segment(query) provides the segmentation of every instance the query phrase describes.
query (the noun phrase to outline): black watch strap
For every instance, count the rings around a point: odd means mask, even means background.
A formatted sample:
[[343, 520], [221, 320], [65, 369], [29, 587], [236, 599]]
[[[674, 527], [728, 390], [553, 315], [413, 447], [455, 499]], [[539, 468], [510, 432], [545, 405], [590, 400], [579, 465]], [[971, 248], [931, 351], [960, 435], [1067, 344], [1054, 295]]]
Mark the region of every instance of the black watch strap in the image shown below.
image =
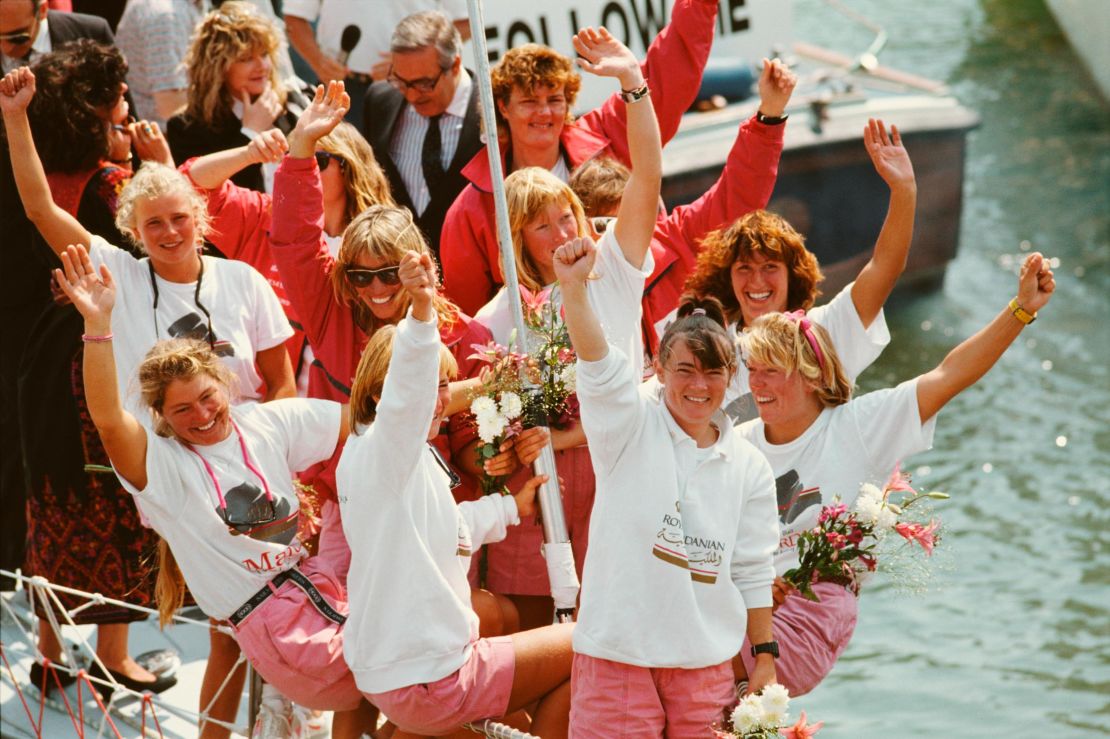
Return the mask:
[[779, 125], [785, 122], [789, 116], [785, 115], [774, 117], [764, 115], [761, 111], [757, 111], [756, 116], [756, 120], [761, 123], [767, 125]]
[[754, 657], [760, 654], [771, 654], [776, 660], [779, 656], [779, 648], [776, 641], [769, 641], [759, 644], [753, 645], [751, 648], [751, 654]]

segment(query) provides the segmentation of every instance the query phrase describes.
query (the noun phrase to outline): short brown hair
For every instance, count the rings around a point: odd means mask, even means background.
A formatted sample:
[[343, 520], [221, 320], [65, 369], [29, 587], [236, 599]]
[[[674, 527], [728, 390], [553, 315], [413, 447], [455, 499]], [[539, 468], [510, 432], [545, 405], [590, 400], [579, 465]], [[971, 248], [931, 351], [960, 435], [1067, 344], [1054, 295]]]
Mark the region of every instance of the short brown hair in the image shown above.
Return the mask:
[[[514, 86], [526, 92], [531, 92], [538, 86], [557, 87], [562, 86], [567, 103], [566, 123], [574, 120], [571, 112], [581, 86], [581, 80], [571, 60], [550, 48], [533, 43], [514, 48], [508, 51], [497, 66], [491, 70], [492, 93], [497, 102], [508, 104]], [[508, 133], [504, 130], [507, 125], [500, 111], [495, 110], [497, 122], [502, 134]]]
[[693, 273], [687, 279], [685, 288], [700, 295], [710, 295], [720, 300], [727, 318], [743, 324], [739, 303], [732, 286], [731, 271], [733, 264], [741, 260], [749, 260], [757, 253], [769, 260], [784, 262], [788, 272], [787, 310], [809, 310], [819, 294], [818, 284], [823, 277], [816, 258], [805, 246], [804, 237], [780, 216], [764, 210], [757, 210], [744, 215], [729, 226], [711, 232], [704, 237]]
[[593, 217], [611, 214], [620, 205], [624, 191], [631, 175], [630, 169], [622, 163], [610, 157], [594, 157], [581, 164], [572, 174], [568, 183], [572, 190], [577, 194], [588, 217]]
[[678, 341], [683, 341], [704, 369], [725, 369], [731, 379], [737, 367], [736, 348], [726, 329], [723, 308], [717, 299], [710, 296], [698, 297], [688, 293], [682, 296], [678, 307], [676, 320], [667, 326], [659, 345], [658, 362], [661, 367], [668, 362]]

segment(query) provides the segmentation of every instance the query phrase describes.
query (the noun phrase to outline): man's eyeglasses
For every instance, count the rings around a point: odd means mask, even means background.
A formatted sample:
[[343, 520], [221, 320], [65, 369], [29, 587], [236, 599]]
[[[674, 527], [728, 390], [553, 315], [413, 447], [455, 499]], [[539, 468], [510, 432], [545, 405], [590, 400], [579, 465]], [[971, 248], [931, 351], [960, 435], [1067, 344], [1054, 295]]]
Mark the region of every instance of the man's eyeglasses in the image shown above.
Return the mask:
[[13, 46], [21, 46], [26, 44], [32, 40], [32, 36], [30, 32], [26, 31], [21, 31], [16, 33], [0, 35], [0, 42], [11, 44]]
[[349, 267], [345, 268], [345, 279], [355, 288], [368, 288], [376, 277], [384, 286], [392, 286], [400, 284], [399, 266], [393, 266], [376, 269]]
[[614, 216], [598, 216], [590, 218], [590, 222], [595, 232], [599, 235], [604, 234], [611, 225], [616, 219]]
[[441, 68], [439, 72], [435, 77], [429, 77], [412, 80], [407, 80], [401, 77], [397, 76], [391, 68], [387, 79], [397, 90], [403, 93], [410, 89], [414, 90], [419, 93], [429, 93], [433, 91], [444, 74], [449, 68]]
[[338, 162], [341, 168], [346, 166], [346, 160], [339, 156], [325, 151], [316, 151], [314, 155], [318, 168], [322, 172], [328, 168], [330, 161], [334, 160]]

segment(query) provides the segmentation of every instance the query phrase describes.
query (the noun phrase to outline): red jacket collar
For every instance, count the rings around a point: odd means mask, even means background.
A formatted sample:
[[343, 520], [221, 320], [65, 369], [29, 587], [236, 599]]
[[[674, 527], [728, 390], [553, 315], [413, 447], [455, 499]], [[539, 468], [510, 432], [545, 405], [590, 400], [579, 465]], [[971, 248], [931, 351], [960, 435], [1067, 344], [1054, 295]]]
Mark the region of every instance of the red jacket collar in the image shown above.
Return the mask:
[[[572, 122], [564, 126], [560, 139], [561, 147], [566, 154], [572, 169], [587, 160], [603, 153], [609, 148], [610, 143], [608, 139], [593, 132], [579, 127]], [[479, 190], [487, 193], [492, 192], [492, 180], [486, 147], [483, 147], [462, 170], [462, 175]], [[505, 167], [508, 147], [501, 148], [502, 166]]]

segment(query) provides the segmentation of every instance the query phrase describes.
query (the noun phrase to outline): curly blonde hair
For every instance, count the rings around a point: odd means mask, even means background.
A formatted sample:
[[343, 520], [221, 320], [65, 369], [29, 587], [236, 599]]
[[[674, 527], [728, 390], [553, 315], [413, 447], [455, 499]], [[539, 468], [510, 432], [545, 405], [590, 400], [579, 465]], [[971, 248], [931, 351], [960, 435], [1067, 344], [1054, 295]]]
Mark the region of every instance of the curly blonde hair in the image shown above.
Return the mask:
[[569, 204], [577, 222], [579, 238], [589, 233], [584, 209], [578, 197], [572, 189], [549, 171], [539, 167], [526, 167], [512, 173], [505, 180], [505, 190], [509, 220], [519, 284], [534, 292], [546, 286], [539, 269], [524, 246], [524, 228], [541, 214], [551, 204]]
[[346, 194], [345, 222], [349, 223], [359, 214], [373, 205], [396, 205], [391, 193], [389, 182], [370, 145], [353, 125], [343, 121], [332, 132], [317, 142], [321, 149], [342, 159], [342, 173]]
[[184, 114], [188, 119], [213, 127], [232, 116], [233, 99], [224, 82], [232, 63], [258, 54], [268, 57], [271, 63], [270, 82], [283, 106], [285, 102], [285, 93], [278, 76], [277, 50], [280, 44], [280, 35], [273, 22], [256, 11], [250, 3], [230, 0], [207, 14], [196, 28], [184, 61], [188, 76], [187, 102]]
[[[384, 262], [388, 266], [399, 265], [404, 254], [409, 250], [432, 254], [408, 209], [391, 205], [376, 204], [359, 214], [345, 229], [341, 246], [330, 274], [330, 281], [337, 300], [351, 309], [356, 323], [370, 337], [388, 323], [377, 318], [359, 297], [357, 290], [347, 282], [345, 272], [348, 267], [357, 266], [356, 260], [365, 253]], [[433, 301], [441, 329], [452, 326], [459, 318], [459, 308], [438, 292]], [[402, 289], [402, 299], [407, 312], [409, 300], [406, 292]]]
[[196, 191], [185, 175], [173, 168], [157, 162], [147, 161], [137, 171], [120, 193], [115, 220], [116, 227], [131, 239], [135, 245], [147, 252], [138, 230], [137, 204], [171, 193], [179, 193], [185, 197], [191, 210], [198, 248], [209, 230], [210, 220], [205, 197]]
[[745, 362], [753, 361], [789, 374], [796, 372], [814, 389], [817, 397], [824, 407], [835, 407], [846, 403], [851, 399], [852, 385], [845, 372], [826, 328], [810, 322], [809, 329], [821, 350], [824, 360], [823, 367], [803, 331], [800, 322], [795, 318], [782, 313], [768, 313], [755, 320], [740, 337], [740, 344]]
[[[496, 102], [507, 105], [514, 86], [529, 94], [538, 86], [557, 88], [562, 85], [567, 104], [566, 123], [570, 123], [573, 119], [571, 112], [581, 87], [581, 79], [571, 60], [550, 48], [533, 43], [516, 47], [506, 52], [501, 61], [491, 71], [492, 92]], [[507, 124], [499, 108], [495, 112], [500, 135], [508, 135]]]
[[721, 301], [728, 319], [743, 325], [739, 302], [732, 285], [731, 269], [737, 261], [748, 261], [757, 253], [767, 260], [784, 262], [788, 273], [787, 311], [808, 310], [819, 295], [818, 284], [823, 278], [816, 258], [805, 246], [804, 237], [780, 216], [764, 210], [755, 210], [743, 216], [728, 226], [709, 233], [703, 238], [694, 270], [687, 279], [684, 289], [702, 295], [711, 295]]

